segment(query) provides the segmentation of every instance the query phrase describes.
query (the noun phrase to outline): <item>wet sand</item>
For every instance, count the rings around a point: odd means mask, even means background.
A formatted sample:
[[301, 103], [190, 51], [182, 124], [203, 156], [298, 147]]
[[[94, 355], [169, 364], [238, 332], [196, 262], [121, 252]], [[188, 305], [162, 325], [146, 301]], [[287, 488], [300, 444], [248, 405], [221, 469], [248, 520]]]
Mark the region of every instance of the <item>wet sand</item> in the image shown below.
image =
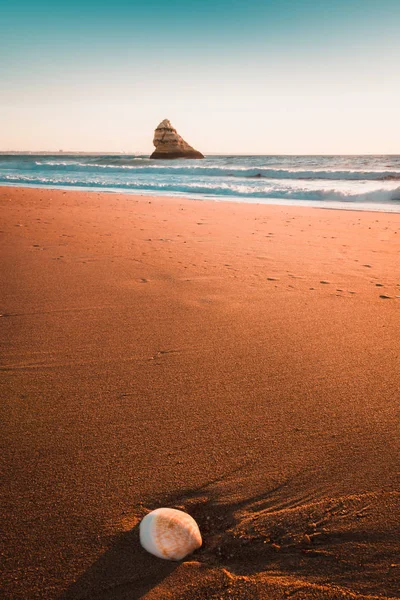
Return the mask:
[[[254, 598], [285, 599], [399, 598], [400, 562], [399, 424], [400, 374], [400, 214], [193, 201], [183, 199], [0, 187], [1, 229], [1, 459], [4, 478], [2, 599], [91, 600]], [[182, 563], [166, 562], [146, 554], [138, 543], [138, 523], [148, 510], [164, 505], [185, 509], [197, 519], [203, 535], [203, 547]]]

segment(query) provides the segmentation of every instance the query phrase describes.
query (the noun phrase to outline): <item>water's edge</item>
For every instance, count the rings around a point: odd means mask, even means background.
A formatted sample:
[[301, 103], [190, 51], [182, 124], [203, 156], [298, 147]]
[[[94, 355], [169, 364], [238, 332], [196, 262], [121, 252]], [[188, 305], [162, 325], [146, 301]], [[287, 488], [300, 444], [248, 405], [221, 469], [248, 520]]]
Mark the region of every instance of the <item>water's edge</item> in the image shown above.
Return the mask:
[[282, 205], [293, 205], [393, 212], [400, 213], [400, 156], [210, 156], [201, 161], [191, 160], [153, 160], [146, 156], [110, 155], [37, 155], [0, 155], [0, 185], [4, 185], [71, 190], [101, 191], [158, 196], [184, 197], [190, 199]]
[[121, 189], [73, 186], [69, 185], [50, 185], [7, 183], [0, 182], [0, 188], [6, 187], [21, 189], [40, 189], [61, 191], [84, 192], [102, 194], [119, 194], [153, 198], [157, 197], [178, 198], [190, 201], [236, 203], [263, 205], [321, 209], [326, 210], [337, 210], [400, 214], [400, 205], [365, 203], [354, 203], [319, 201], [293, 200], [289, 200], [269, 198], [253, 200], [249, 201], [241, 197], [225, 197], [197, 195], [190, 195], [183, 193], [174, 193], [143, 191], [125, 189]]

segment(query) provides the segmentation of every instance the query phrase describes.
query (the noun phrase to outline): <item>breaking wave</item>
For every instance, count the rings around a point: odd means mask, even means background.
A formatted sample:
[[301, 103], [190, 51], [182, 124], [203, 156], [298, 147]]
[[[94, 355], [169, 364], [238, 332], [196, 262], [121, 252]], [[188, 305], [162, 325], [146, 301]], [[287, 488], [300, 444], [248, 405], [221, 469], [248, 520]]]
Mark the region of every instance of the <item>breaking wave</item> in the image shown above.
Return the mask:
[[223, 166], [218, 167], [169, 165], [164, 166], [154, 165], [139, 166], [135, 164], [120, 164], [76, 162], [36, 161], [35, 164], [44, 168], [48, 167], [53, 170], [55, 166], [59, 170], [87, 169], [93, 171], [106, 169], [115, 172], [128, 170], [134, 173], [141, 174], [187, 176], [235, 177], [244, 178], [287, 179], [313, 180], [318, 179], [359, 181], [363, 180], [374, 181], [381, 181], [400, 180], [400, 171], [365, 171], [307, 170], [263, 169], [239, 167], [230, 169]]
[[396, 203], [400, 203], [400, 186], [393, 189], [378, 189], [364, 192], [340, 191], [334, 188], [326, 189], [310, 189], [298, 187], [295, 189], [287, 187], [276, 187], [272, 185], [266, 186], [261, 189], [255, 189], [250, 186], [237, 184], [233, 185], [225, 184], [188, 182], [184, 183], [148, 182], [142, 183], [133, 181], [108, 184], [103, 180], [95, 179], [71, 179], [67, 181], [61, 178], [30, 177], [21, 175], [0, 177], [0, 183], [6, 183], [10, 184], [66, 187], [81, 188], [102, 188], [111, 190], [144, 191], [161, 194], [170, 193], [182, 195], [200, 195], [210, 197], [228, 196], [234, 198], [260, 199], [264, 198], [288, 200], [301, 200], [325, 202]]
[[376, 206], [378, 210], [388, 210], [400, 212], [400, 156], [210, 156], [201, 161], [189, 160], [151, 160], [148, 155], [89, 155], [77, 154], [0, 155], [0, 184], [101, 190], [108, 191], [180, 196], [249, 202], [285, 203], [343, 207], [356, 203], [359, 208]]

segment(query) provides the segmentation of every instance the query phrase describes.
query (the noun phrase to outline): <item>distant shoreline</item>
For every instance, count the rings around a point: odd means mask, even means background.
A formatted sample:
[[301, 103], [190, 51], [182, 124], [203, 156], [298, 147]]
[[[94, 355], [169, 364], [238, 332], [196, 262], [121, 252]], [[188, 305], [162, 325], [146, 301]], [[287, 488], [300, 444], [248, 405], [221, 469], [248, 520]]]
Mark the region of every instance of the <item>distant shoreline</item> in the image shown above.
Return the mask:
[[79, 151], [0, 151], [0, 156], [9, 155], [23, 155], [34, 156], [38, 155], [43, 156], [86, 156], [133, 156], [138, 155], [143, 156], [147, 156], [150, 154], [146, 152], [103, 152]]

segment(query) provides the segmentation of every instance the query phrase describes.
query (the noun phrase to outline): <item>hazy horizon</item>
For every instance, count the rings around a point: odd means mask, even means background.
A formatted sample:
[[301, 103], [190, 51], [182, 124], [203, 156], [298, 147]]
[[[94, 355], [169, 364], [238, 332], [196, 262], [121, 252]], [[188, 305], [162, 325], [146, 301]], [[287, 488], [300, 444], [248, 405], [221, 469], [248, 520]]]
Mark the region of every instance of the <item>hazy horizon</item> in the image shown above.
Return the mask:
[[[336, 157], [373, 157], [386, 156], [399, 157], [400, 153], [329, 153], [325, 154], [321, 153], [298, 153], [294, 154], [286, 153], [279, 153], [273, 154], [269, 153], [230, 153], [210, 152], [206, 154], [205, 158], [210, 157], [261, 157], [265, 156], [272, 157]], [[94, 151], [86, 150], [13, 150], [0, 150], [0, 155], [59, 155], [63, 156], [86, 155], [97, 155], [104, 156], [108, 155], [125, 156], [150, 156], [152, 151], [147, 152], [133, 151], [105, 151], [98, 150]]]
[[34, 5], [26, 0], [20, 0], [3, 8], [0, 26], [1, 75], [3, 84], [0, 94], [0, 151], [44, 152], [152, 153], [153, 131], [165, 117], [191, 145], [209, 155], [363, 155], [400, 153], [400, 80], [398, 66], [400, 62], [400, 2], [396, 0], [333, 0], [329, 2], [310, 0], [250, 1], [217, 0], [211, 4], [197, 0], [166, 2], [155, 0], [144, 2], [117, 0], [110, 6], [105, 1], [61, 2], [56, 6], [47, 0], [39, 0]]

